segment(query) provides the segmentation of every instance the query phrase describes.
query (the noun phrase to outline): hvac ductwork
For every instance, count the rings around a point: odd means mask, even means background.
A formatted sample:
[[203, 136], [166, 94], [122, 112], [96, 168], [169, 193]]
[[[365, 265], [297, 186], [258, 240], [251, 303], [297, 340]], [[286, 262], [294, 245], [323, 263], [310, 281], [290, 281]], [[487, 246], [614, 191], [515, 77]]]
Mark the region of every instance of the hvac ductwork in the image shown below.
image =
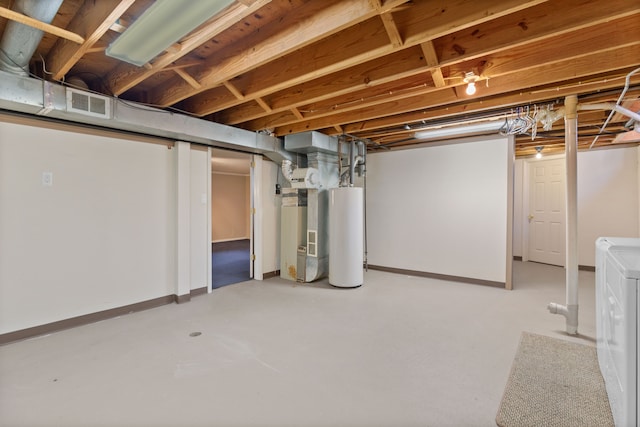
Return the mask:
[[[262, 154], [278, 164], [287, 159], [293, 159], [294, 155], [284, 150], [282, 139], [180, 114], [165, 111], [130, 102], [125, 102], [66, 87], [59, 84], [0, 71], [0, 109], [36, 115], [40, 115], [56, 119], [171, 139]], [[69, 109], [67, 95], [69, 91], [88, 96], [97, 96], [109, 101], [102, 118], [96, 114], [88, 115], [78, 111]]]
[[[41, 30], [13, 21], [9, 21], [6, 26], [3, 38], [0, 42], [0, 70], [19, 75], [27, 76], [29, 63], [44, 34]], [[15, 11], [48, 24], [52, 22], [63, 0], [16, 0], [12, 9]]]

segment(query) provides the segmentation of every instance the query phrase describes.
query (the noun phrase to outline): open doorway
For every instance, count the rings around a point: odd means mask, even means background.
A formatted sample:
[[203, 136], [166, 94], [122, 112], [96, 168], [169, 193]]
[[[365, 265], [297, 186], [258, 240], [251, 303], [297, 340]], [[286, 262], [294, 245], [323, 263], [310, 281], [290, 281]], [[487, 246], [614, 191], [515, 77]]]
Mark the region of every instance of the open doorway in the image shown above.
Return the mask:
[[211, 181], [212, 219], [211, 251], [212, 261], [212, 289], [249, 280], [252, 276], [251, 262], [252, 244], [251, 221], [251, 155], [213, 148], [211, 157], [212, 167]]

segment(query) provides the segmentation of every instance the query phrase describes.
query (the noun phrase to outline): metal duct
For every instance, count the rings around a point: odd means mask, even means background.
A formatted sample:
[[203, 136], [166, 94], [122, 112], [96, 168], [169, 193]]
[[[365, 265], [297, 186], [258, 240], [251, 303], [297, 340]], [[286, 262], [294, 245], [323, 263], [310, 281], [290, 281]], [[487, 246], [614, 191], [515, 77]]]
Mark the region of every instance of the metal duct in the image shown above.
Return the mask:
[[45, 115], [50, 118], [161, 137], [260, 154], [279, 164], [285, 159], [292, 160], [295, 156], [283, 149], [283, 141], [271, 136], [179, 114], [148, 107], [131, 102], [122, 102], [112, 98], [112, 113], [109, 118], [103, 118], [81, 114], [67, 109], [67, 89], [60, 84], [0, 71], [0, 110], [4, 109], [34, 115]]
[[[43, 31], [34, 28], [14, 21], [9, 21], [6, 26], [3, 38], [0, 42], [0, 70], [20, 75], [27, 76], [29, 62], [41, 40], [43, 36]], [[14, 11], [48, 24], [53, 20], [63, 0], [16, 0], [13, 9]]]

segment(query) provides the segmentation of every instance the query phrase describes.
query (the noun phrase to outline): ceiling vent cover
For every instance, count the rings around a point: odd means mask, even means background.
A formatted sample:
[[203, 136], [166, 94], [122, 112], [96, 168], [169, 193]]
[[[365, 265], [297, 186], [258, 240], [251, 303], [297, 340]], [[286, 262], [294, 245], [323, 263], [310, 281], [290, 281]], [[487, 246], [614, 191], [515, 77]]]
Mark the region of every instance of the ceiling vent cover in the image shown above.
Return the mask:
[[94, 94], [75, 89], [68, 88], [66, 89], [67, 107], [67, 112], [74, 112], [85, 115], [107, 119], [111, 118], [111, 99], [107, 97]]

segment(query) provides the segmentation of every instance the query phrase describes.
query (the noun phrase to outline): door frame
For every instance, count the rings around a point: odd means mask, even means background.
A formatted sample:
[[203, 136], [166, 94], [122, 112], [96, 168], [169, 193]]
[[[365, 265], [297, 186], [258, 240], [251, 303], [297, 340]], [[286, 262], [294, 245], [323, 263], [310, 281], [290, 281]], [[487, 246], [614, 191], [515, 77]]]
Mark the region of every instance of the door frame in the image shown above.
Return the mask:
[[[249, 173], [249, 215], [250, 263], [250, 279], [256, 278], [254, 265], [261, 265], [258, 256], [254, 250], [256, 236], [261, 236], [262, 224], [261, 215], [258, 223], [255, 222], [256, 211], [260, 212], [256, 207], [262, 203], [261, 192], [257, 198], [256, 192], [260, 187], [260, 179], [262, 167], [262, 157], [251, 153], [232, 150], [245, 155], [250, 164]], [[212, 161], [215, 147], [209, 146], [208, 150], [207, 187], [208, 194], [207, 201], [207, 231], [208, 241], [207, 274], [207, 293], [213, 292], [213, 278], [211, 248], [213, 220], [213, 209], [212, 190], [213, 172]], [[259, 227], [259, 231], [254, 231], [254, 227]], [[260, 280], [262, 280], [262, 273], [260, 269]], [[261, 237], [258, 244], [261, 248]], [[251, 259], [255, 254], [255, 260]], [[260, 162], [256, 161], [258, 157]]]
[[213, 289], [212, 286], [213, 275], [212, 268], [212, 247], [211, 243], [212, 237], [212, 163], [213, 149], [209, 146], [207, 149], [208, 155], [207, 178], [207, 242], [207, 269], [207, 292], [211, 293]]

